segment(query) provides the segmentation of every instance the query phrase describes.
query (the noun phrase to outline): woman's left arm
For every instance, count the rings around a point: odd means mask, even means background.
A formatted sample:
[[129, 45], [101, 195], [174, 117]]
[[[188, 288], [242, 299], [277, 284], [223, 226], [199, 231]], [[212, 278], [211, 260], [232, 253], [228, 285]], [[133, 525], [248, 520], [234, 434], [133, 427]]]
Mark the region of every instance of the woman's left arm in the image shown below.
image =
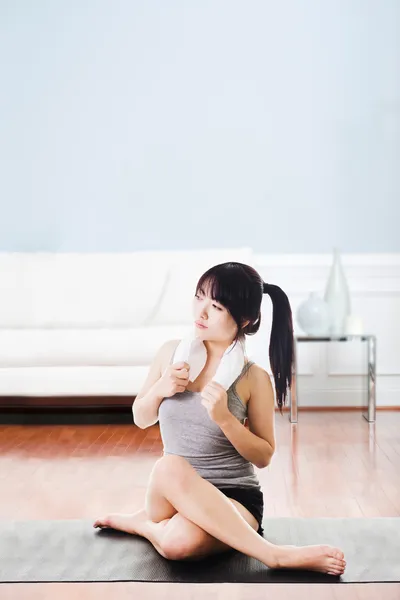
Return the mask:
[[211, 418], [216, 422], [232, 444], [241, 455], [259, 468], [268, 467], [275, 450], [275, 435], [274, 431], [275, 409], [275, 402], [271, 379], [267, 372], [257, 365], [251, 367], [250, 390], [250, 397], [248, 403], [248, 429], [230, 412], [227, 406], [227, 396], [225, 390], [215, 382], [211, 382], [202, 392], [206, 392], [203, 402], [207, 409]]

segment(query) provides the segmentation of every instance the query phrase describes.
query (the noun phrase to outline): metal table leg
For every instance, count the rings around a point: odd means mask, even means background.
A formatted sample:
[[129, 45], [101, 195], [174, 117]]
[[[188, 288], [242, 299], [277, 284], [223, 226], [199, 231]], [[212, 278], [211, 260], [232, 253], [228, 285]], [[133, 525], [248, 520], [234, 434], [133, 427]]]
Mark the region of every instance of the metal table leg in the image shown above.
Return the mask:
[[295, 339], [294, 341], [294, 347], [293, 351], [294, 355], [292, 377], [292, 383], [291, 387], [289, 391], [289, 398], [290, 406], [289, 419], [291, 423], [298, 423], [298, 415], [297, 392], [297, 350], [296, 346], [297, 344]]
[[372, 336], [368, 338], [368, 408], [368, 413], [363, 412], [363, 417], [369, 422], [375, 422], [376, 418], [376, 336]]

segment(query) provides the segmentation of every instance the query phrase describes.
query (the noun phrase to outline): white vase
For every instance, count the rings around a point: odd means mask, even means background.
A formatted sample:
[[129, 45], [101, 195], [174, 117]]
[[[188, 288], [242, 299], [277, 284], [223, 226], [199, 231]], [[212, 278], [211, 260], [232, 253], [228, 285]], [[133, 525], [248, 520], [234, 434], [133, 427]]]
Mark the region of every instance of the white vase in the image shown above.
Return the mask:
[[346, 333], [346, 320], [351, 311], [350, 294], [348, 285], [343, 268], [339, 251], [335, 247], [334, 252], [333, 261], [326, 287], [324, 298], [329, 307], [331, 320], [330, 333], [333, 335], [342, 335]]
[[314, 292], [312, 292], [307, 299], [298, 307], [297, 314], [297, 320], [301, 328], [307, 335], [314, 336], [321, 336], [329, 334], [330, 326], [330, 312], [328, 304]]

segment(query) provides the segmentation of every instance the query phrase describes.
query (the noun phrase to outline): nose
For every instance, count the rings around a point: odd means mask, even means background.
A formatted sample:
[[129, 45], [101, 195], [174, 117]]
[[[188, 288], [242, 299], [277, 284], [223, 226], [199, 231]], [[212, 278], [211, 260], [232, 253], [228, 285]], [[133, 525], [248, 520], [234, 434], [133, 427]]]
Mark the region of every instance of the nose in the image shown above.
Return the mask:
[[200, 318], [207, 320], [208, 318], [208, 314], [207, 309], [203, 304], [203, 306], [200, 312]]

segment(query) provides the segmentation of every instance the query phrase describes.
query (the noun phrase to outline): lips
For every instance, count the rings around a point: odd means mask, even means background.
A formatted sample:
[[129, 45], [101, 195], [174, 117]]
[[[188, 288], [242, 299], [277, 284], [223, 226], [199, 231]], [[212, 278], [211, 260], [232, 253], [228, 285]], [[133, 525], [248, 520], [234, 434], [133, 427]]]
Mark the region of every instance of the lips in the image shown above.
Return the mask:
[[206, 329], [208, 327], [204, 325], [200, 322], [197, 321], [195, 322], [196, 326], [197, 326], [202, 329]]

